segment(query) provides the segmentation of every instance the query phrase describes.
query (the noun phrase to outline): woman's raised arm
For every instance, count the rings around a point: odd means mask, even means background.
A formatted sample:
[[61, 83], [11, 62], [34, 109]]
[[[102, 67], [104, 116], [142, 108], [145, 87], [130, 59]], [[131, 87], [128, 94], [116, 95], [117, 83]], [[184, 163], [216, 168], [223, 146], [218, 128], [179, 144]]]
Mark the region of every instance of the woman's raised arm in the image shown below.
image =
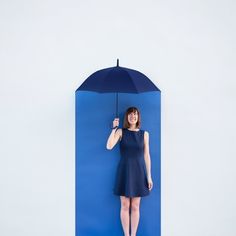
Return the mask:
[[115, 146], [122, 134], [122, 129], [118, 128], [120, 129], [115, 130], [117, 129], [114, 129], [112, 130], [110, 135], [107, 141], [106, 147], [109, 151], [110, 150]]
[[[122, 129], [112, 129], [111, 133], [108, 138], [106, 146], [107, 149], [110, 150], [113, 148], [118, 141], [122, 134]], [[115, 118], [113, 121], [113, 128], [116, 127], [120, 126], [119, 125], [119, 118]]]

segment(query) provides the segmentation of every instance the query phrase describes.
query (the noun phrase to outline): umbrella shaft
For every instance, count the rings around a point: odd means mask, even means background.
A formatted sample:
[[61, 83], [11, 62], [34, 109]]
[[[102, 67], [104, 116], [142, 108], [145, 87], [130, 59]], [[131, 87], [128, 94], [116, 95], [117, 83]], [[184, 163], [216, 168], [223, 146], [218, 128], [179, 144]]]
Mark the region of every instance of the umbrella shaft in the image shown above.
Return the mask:
[[116, 93], [116, 116], [118, 119], [118, 93]]

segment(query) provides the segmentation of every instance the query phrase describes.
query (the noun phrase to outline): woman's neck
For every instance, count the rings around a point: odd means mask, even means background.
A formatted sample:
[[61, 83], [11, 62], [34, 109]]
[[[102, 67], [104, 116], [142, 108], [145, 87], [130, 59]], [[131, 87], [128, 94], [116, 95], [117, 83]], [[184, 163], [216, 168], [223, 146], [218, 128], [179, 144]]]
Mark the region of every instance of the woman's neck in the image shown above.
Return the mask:
[[135, 130], [136, 128], [136, 126], [135, 125], [131, 125], [129, 128], [129, 130]]

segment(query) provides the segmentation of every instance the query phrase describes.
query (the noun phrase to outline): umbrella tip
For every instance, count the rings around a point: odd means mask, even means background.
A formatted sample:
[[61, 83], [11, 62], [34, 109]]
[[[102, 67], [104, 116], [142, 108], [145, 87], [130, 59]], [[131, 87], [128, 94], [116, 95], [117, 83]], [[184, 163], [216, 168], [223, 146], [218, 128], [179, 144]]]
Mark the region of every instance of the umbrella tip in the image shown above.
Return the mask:
[[119, 59], [117, 59], [117, 68], [119, 65]]

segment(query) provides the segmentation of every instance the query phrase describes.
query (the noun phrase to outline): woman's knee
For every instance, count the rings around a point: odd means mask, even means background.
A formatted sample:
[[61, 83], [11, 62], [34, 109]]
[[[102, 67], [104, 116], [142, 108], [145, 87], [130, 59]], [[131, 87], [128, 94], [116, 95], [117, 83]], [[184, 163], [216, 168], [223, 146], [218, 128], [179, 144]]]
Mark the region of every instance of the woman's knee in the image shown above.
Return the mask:
[[131, 210], [134, 211], [139, 211], [140, 203], [140, 198], [133, 198], [131, 201]]
[[130, 206], [130, 199], [125, 197], [121, 197], [121, 206], [122, 210], [127, 211], [129, 210]]

